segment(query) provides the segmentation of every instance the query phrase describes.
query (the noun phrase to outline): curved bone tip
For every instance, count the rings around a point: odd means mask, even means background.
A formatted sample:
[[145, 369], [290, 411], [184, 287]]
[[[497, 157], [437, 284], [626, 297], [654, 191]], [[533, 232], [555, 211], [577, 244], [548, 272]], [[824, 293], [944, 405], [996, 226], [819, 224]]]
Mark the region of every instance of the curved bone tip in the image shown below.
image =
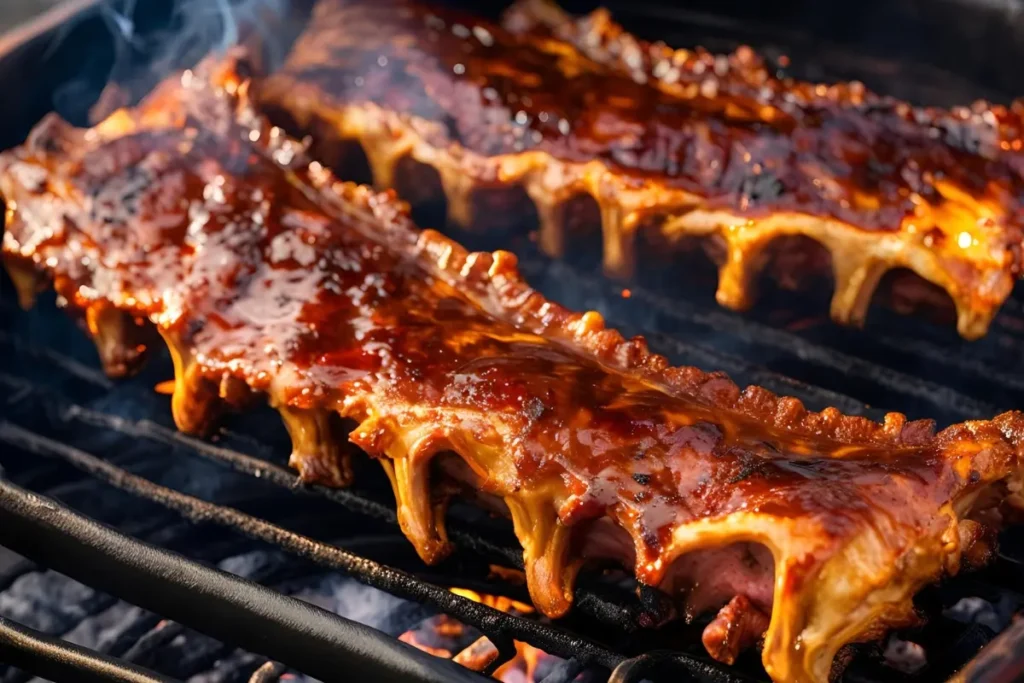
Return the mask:
[[[34, 306], [37, 296], [46, 280], [45, 274], [28, 263], [10, 256], [5, 256], [3, 264], [14, 286], [19, 305], [24, 310], [29, 310]], [[2, 226], [0, 226], [0, 232], [2, 232]]]
[[769, 617], [762, 612], [744, 595], [736, 595], [726, 606], [722, 608], [703, 632], [702, 641], [709, 654], [716, 660], [729, 665], [734, 664], [740, 652], [758, 642], [768, 628]]
[[573, 576], [565, 570], [560, 570], [545, 558], [539, 558], [532, 562], [528, 562], [526, 571], [527, 581], [531, 599], [535, 607], [543, 614], [550, 618], [559, 618], [568, 613], [573, 603]]
[[178, 429], [188, 434], [203, 435], [208, 433], [223, 406], [214, 387], [203, 377], [199, 365], [193, 363], [184, 368], [182, 372], [175, 372], [175, 385], [171, 400], [172, 416]]
[[293, 448], [289, 461], [290, 466], [297, 470], [301, 481], [335, 487], [344, 487], [352, 482], [351, 462], [349, 455], [343, 451], [340, 445], [341, 438], [337, 433], [330, 413], [323, 410], [305, 410], [278, 404], [277, 408], [291, 439]]
[[178, 429], [186, 434], [201, 435], [208, 433], [215, 418], [214, 400], [205, 395], [205, 391], [201, 389], [192, 390], [183, 387], [183, 382], [176, 380], [175, 389], [172, 395], [172, 417]]
[[289, 466], [298, 471], [300, 481], [306, 484], [315, 484], [335, 488], [343, 488], [349, 486], [353, 480], [353, 476], [350, 459], [346, 456], [333, 452], [327, 455], [323, 454], [310, 454], [293, 451], [289, 458]]
[[149, 346], [143, 341], [144, 333], [142, 328], [126, 313], [105, 305], [93, 305], [86, 308], [85, 314], [87, 326], [106, 374], [114, 379], [128, 376], [135, 372], [145, 360]]
[[445, 538], [438, 536], [429, 536], [425, 537], [411, 538], [417, 553], [423, 562], [428, 565], [434, 565], [440, 562], [449, 556], [455, 547]]
[[961, 337], [969, 341], [975, 341], [985, 336], [995, 315], [995, 311], [987, 308], [975, 309], [968, 305], [962, 305], [958, 300], [956, 304], [957, 316], [957, 330]]
[[633, 261], [630, 259], [623, 258], [616, 255], [606, 255], [603, 261], [603, 271], [605, 275], [611, 278], [625, 280], [633, 276], [635, 269]]
[[740, 311], [744, 311], [750, 309], [753, 304], [753, 297], [748, 286], [739, 282], [735, 278], [728, 276], [720, 271], [720, 275], [719, 284], [715, 294], [716, 301], [720, 305], [731, 310]]

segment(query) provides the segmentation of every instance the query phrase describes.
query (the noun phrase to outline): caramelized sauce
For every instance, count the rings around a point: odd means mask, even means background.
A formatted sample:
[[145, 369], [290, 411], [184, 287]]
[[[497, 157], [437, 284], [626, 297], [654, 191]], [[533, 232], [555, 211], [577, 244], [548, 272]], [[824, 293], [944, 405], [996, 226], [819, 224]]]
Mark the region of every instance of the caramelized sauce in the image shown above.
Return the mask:
[[[52, 210], [53, 230], [43, 253], [57, 254], [63, 268], [76, 264], [83, 271], [66, 275], [60, 292], [81, 307], [107, 298], [177, 334], [212, 379], [230, 373], [257, 391], [268, 391], [274, 378], [287, 371], [286, 403], [302, 410], [325, 405], [342, 411], [345, 398], [369, 392], [399, 404], [437, 411], [439, 419], [496, 421], [513, 444], [510, 454], [522, 482], [565, 472], [586, 483], [580, 501], [595, 497], [604, 509], [619, 500], [685, 499], [690, 516], [701, 517], [768, 505], [781, 515], [856, 507], [859, 488], [830, 490], [836, 481], [872, 478], [880, 462], [891, 462], [892, 473], [910, 472], [930, 484], [933, 464], [914, 448], [894, 460], [893, 454], [860, 447], [840, 461], [826, 458], [843, 444], [795, 436], [721, 412], [692, 397], [667, 394], [661, 387], [609, 370], [599, 363], [487, 313], [421, 266], [373, 239], [373, 225], [355, 216], [337, 216], [310, 198], [303, 178], [285, 172], [254, 145], [201, 129], [134, 133], [92, 149], [81, 158], [79, 173], [67, 179], [83, 190], [84, 205], [53, 204], [45, 194], [37, 200]], [[44, 227], [27, 221], [33, 203], [20, 200], [21, 212], [10, 233], [13, 240], [29, 239]], [[14, 177], [41, 160], [30, 157], [7, 167]]]
[[[776, 78], [748, 47], [726, 56], [645, 43], [627, 34], [601, 10], [581, 18], [569, 17], [547, 0], [517, 0], [500, 25], [408, 0], [322, 0], [282, 69], [259, 82], [256, 99], [296, 131], [313, 132], [314, 148], [329, 164], [341, 143], [361, 145], [377, 188], [402, 190], [408, 199], [435, 206], [441, 194], [449, 222], [472, 230], [486, 228], [494, 216], [526, 220], [525, 212], [501, 208], [533, 203], [539, 246], [552, 257], [566, 254], [574, 198], [587, 195], [597, 207], [604, 272], [626, 277], [636, 269], [638, 234], [655, 231], [670, 246], [708, 237], [722, 248], [716, 301], [739, 311], [753, 305], [757, 280], [775, 244], [795, 237], [816, 241], [831, 258], [805, 264], [831, 270], [835, 283], [830, 310], [835, 321], [862, 325], [876, 285], [890, 268], [906, 268], [948, 293], [956, 306], [958, 332], [968, 339], [982, 336], [1021, 273], [1022, 211], [1020, 144], [1024, 106], [1002, 107], [981, 103], [948, 111], [919, 109], [872, 93], [857, 83], [823, 85]], [[429, 172], [402, 174], [409, 167]]]
[[868, 230], [897, 230], [919, 202], [942, 203], [936, 180], [949, 182], [972, 195], [1019, 203], [1022, 197], [1019, 175], [1003, 160], [996, 126], [941, 118], [920, 121], [923, 113], [852, 86], [815, 93], [814, 85], [794, 84], [789, 95], [752, 55], [684, 64], [654, 71], [677, 71], [670, 83], [690, 86], [681, 91], [655, 87], [656, 77], [641, 70], [648, 57], [636, 41], [615, 51], [595, 40], [589, 45], [597, 55], [607, 52], [636, 67], [632, 73], [612, 68], [565, 43], [532, 32], [512, 33], [494, 22], [407, 0], [322, 2], [300, 47], [290, 57], [285, 73], [299, 85], [314, 88], [322, 101], [343, 105], [370, 103], [384, 110], [430, 122], [428, 138], [439, 148], [453, 142], [486, 157], [540, 150], [562, 161], [584, 163], [597, 159], [643, 185], [650, 179], [701, 195], [712, 205], [756, 216], [788, 209], [829, 216]]

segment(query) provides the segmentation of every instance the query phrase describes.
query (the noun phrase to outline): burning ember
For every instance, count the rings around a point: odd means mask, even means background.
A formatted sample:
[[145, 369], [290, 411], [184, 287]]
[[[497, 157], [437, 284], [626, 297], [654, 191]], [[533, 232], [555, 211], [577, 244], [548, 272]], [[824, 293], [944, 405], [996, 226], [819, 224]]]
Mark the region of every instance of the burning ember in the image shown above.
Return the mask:
[[[400, 640], [435, 656], [451, 659], [475, 671], [482, 671], [499, 656], [498, 649], [486, 636], [479, 636], [474, 630], [445, 615], [439, 615], [424, 622], [416, 628], [401, 634]], [[550, 667], [558, 663], [559, 659], [525, 643], [514, 640], [516, 655], [495, 670], [492, 675], [494, 679], [508, 683], [533, 683], [543, 679]], [[532, 606], [506, 597], [483, 594], [468, 589], [452, 588], [451, 592], [507, 613], [526, 615], [536, 612]]]

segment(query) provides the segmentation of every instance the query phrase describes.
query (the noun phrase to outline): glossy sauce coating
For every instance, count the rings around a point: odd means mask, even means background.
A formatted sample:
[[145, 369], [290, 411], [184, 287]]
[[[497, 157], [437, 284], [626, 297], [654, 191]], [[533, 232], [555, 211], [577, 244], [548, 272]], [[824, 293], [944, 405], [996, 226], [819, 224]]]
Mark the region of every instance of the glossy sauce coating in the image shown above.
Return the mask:
[[[896, 231], [919, 203], [941, 204], [945, 182], [972, 196], [1006, 206], [1017, 206], [1022, 198], [1019, 173], [1004, 159], [996, 117], [966, 120], [929, 114], [867, 92], [857, 84], [827, 88], [794, 84], [790, 93], [749, 50], [708, 60], [668, 61], [644, 74], [648, 56], [642, 43], [606, 46], [593, 34], [592, 54], [636, 67], [631, 73], [588, 57], [580, 49], [533, 30], [515, 34], [490, 21], [406, 0], [341, 2], [328, 0], [319, 4], [311, 26], [286, 64], [284, 75], [296, 85], [315, 88], [323, 101], [342, 105], [370, 102], [388, 111], [438, 124], [433, 141], [439, 148], [454, 142], [485, 157], [540, 150], [562, 161], [584, 163], [597, 159], [642, 185], [650, 180], [695, 193], [717, 206], [757, 216], [784, 209], [831, 217], [866, 229]], [[679, 88], [671, 92], [654, 84], [656, 76]]]
[[[880, 505], [874, 489], [896, 478], [925, 494], [943, 497], [942, 462], [920, 448], [878, 449], [789, 434], [716, 409], [693, 397], [668, 394], [658, 386], [614, 372], [571, 350], [485, 313], [416, 263], [369, 238], [374, 226], [351, 217], [337, 218], [312, 201], [300, 185], [253, 145], [194, 128], [184, 131], [143, 132], [119, 138], [85, 152], [66, 179], [82, 191], [84, 206], [55, 202], [49, 194], [18, 202], [20, 216], [8, 236], [9, 251], [23, 254], [44, 227], [34, 219], [35, 201], [45, 208], [47, 220], [68, 222], [30, 253], [61, 260], [62, 293], [79, 307], [108, 298], [180, 335], [208, 376], [234, 375], [256, 391], [267, 391], [274, 377], [287, 372], [286, 401], [301, 410], [324, 405], [342, 411], [344, 398], [371, 393], [403, 410], [412, 405], [448, 428], [502, 435], [520, 487], [551, 477], [563, 477], [573, 494], [560, 511], [567, 520], [580, 521], [622, 505], [624, 514], [637, 514], [653, 558], [660, 549], [660, 537], [687, 519], [723, 515], [743, 509], [787, 516], [811, 515], [838, 533]], [[28, 176], [46, 160], [30, 155], [6, 168], [13, 178]], [[895, 499], [888, 515], [902, 516], [901, 503]], [[842, 460], [827, 457], [840, 448], [848, 452]]]
[[[1024, 434], [1024, 416], [1017, 413], [949, 428], [935, 437], [927, 426], [891, 414], [884, 425], [830, 411], [810, 414], [798, 402], [754, 388], [741, 392], [724, 376], [670, 366], [641, 343], [604, 328], [597, 314], [574, 314], [546, 300], [522, 282], [508, 253], [471, 254], [436, 233], [417, 231], [394, 198], [339, 182], [233, 98], [187, 76], [167, 83], [136, 112], [122, 112], [89, 132], [72, 130], [54, 117], [41, 124], [25, 146], [0, 156], [0, 187], [9, 208], [3, 251], [12, 272], [34, 271], [48, 275], [73, 309], [114, 310], [155, 323], [176, 356], [175, 418], [189, 430], [190, 407], [211, 408], [216, 399], [238, 405], [239, 389], [266, 394], [288, 422], [298, 452], [306, 441], [330, 441], [309, 416], [331, 411], [361, 422], [349, 438], [383, 463], [395, 486], [400, 522], [425, 559], [437, 560], [444, 552], [443, 519], [436, 519], [428, 487], [430, 458], [453, 450], [478, 477], [481, 490], [505, 501], [522, 543], [531, 593], [540, 610], [556, 616], [568, 609], [581, 539], [572, 537], [592, 520], [610, 519], [635, 547], [635, 573], [643, 583], [689, 586], [691, 606], [709, 576], [694, 573], [700, 551], [747, 543], [763, 544], [774, 557], [774, 572], [749, 579], [767, 583], [770, 600], [745, 579], [714, 587], [748, 597], [771, 616], [763, 659], [778, 680], [821, 680], [835, 649], [858, 632], [907, 621], [913, 589], [959, 566], [958, 516], [979, 489], [1019, 476], [1018, 446]], [[743, 600], [729, 601], [736, 618], [754, 621]], [[228, 93], [245, 89], [229, 79]]]

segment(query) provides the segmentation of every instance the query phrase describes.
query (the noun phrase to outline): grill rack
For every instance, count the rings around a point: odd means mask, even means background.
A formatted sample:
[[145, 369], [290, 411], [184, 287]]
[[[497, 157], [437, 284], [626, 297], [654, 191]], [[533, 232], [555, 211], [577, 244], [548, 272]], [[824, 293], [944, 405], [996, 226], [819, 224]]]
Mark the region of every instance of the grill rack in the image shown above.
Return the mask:
[[[400, 644], [381, 634], [365, 635], [365, 627], [330, 614], [329, 625], [310, 641], [308, 619], [290, 617], [301, 603], [238, 579], [107, 529], [51, 499], [42, 498], [5, 480], [0, 470], [0, 543], [32, 560], [169, 617], [182, 624], [273, 657], [313, 674], [352, 665], [351, 650], [337, 648], [336, 641]], [[746, 680], [734, 671], [676, 652], [656, 652], [629, 659], [609, 649], [538, 622], [497, 611], [406, 574], [234, 510], [162, 487], [75, 447], [4, 421], [0, 423], [0, 443], [29, 453], [59, 459], [110, 485], [175, 510], [191, 521], [213, 522], [351, 575], [368, 584], [433, 606], [488, 635], [500, 653], [485, 674], [515, 654], [511, 639], [525, 641], [552, 654], [568, 657], [567, 665], [545, 683], [567, 682], [588, 666], [613, 670], [608, 683], [634, 683], [668, 666], [694, 680], [723, 683]], [[63, 397], [20, 378], [0, 373], [0, 385], [8, 390], [8, 403], [29, 403], [59, 421], [74, 422], [160, 442], [282, 488], [324, 498], [358, 512], [396, 523], [393, 511], [358, 492], [299, 486], [296, 477], [278, 464], [190, 437], [148, 420], [134, 421], [66, 402]], [[81, 680], [84, 671], [99, 681], [167, 681], [165, 677], [3, 621], [0, 625], [0, 650], [9, 660], [58, 680]], [[1010, 627], [958, 676], [957, 681], [1012, 681], [1017, 667], [1012, 648], [1001, 644], [1024, 638], [1024, 621]], [[385, 666], [373, 670], [374, 680], [431, 681], [480, 680], [464, 671], [438, 673], [428, 665], [414, 674], [404, 669], [395, 677], [394, 662], [405, 661], [399, 654], [451, 667], [458, 666], [402, 646], [381, 659]], [[0, 334], [0, 344], [13, 353], [34, 355], [102, 391], [112, 384], [98, 372], [51, 349], [18, 348], [17, 340]], [[452, 537], [462, 548], [491, 557], [511, 559], [516, 552], [455, 526]], [[631, 613], [584, 591], [580, 607], [589, 605], [591, 614], [623, 628], [623, 615]], [[169, 601], [153, 604], [148, 596], [167, 593], [167, 579], [176, 575], [198, 576]], [[219, 610], [231, 617], [227, 631], [210, 627], [208, 615]], [[280, 634], [277, 650], [264, 650], [267, 624]], [[152, 556], [160, 557], [164, 565], [145, 565], [124, 559]], [[269, 599], [275, 608], [252, 613], [251, 607]], [[261, 680], [270, 680], [280, 669], [258, 671]], [[222, 601], [224, 606], [209, 610], [210, 595]], [[253, 626], [240, 634], [239, 622]], [[6, 301], [0, 311], [13, 314]]]
[[[191, 521], [213, 522], [333, 569], [339, 569], [369, 585], [434, 607], [487, 635], [500, 654], [483, 673], [489, 673], [516, 654], [512, 640], [521, 640], [572, 662], [553, 683], [570, 680], [585, 667], [612, 669], [625, 659], [622, 655], [543, 623], [505, 613], [454, 594], [445, 589], [325, 543], [305, 537], [233, 509], [206, 502], [156, 484], [76, 448], [5, 421], [0, 421], [0, 443], [27, 453], [59, 459], [108, 484], [174, 510]], [[278, 487], [316, 496], [398, 526], [393, 510], [355, 491], [300, 485], [294, 474], [274, 463], [195, 439], [148, 420], [136, 422], [64, 402], [60, 397], [21, 379], [0, 373], [0, 385], [9, 391], [8, 403], [31, 404], [27, 412], [47, 414], [54, 421], [90, 425], [179, 448], [194, 456], [206, 459]], [[31, 513], [20, 519], [8, 508], [9, 500], [28, 495], [0, 477], [0, 544], [82, 581], [203, 631], [202, 619], [196, 618], [207, 607], [197, 595], [191, 601], [198, 613], [179, 618], [163, 608], [137, 600], [138, 593], [124, 594], [122, 581], [112, 585], [75, 571], [82, 565], [104, 565], [101, 557], [84, 562], [69, 561], [68, 544], [92, 528], [88, 519], [51, 500], [46, 506], [62, 509], [65, 530], [40, 529], [19, 535], [18, 525], [32, 524]], [[626, 631], [636, 628], [637, 606], [619, 606], [583, 588], [577, 592], [578, 607], [610, 626]], [[462, 549], [521, 565], [521, 555], [513, 548], [500, 546], [454, 524], [451, 537]], [[20, 350], [58, 363], [67, 373], [83, 378], [101, 390], [110, 382], [100, 374], [50, 350], [39, 352]], [[716, 683], [730, 683], [739, 679], [714, 664], [684, 656], [679, 661], [696, 679]], [[137, 554], [129, 548], [141, 543], [122, 534], [108, 540], [108, 552], [120, 557]], [[146, 578], [151, 593], [161, 586], [159, 576]], [[10, 339], [0, 335], [0, 342], [14, 353]], [[191, 602], [185, 596], [179, 596], [175, 605]], [[0, 311], [10, 312], [10, 306], [0, 306]], [[47, 556], [38, 556], [42, 545]]]
[[[24, 401], [32, 393], [38, 397], [41, 408], [60, 422], [73, 422], [116, 432], [122, 435], [154, 441], [205, 459], [286, 490], [323, 499], [364, 516], [375, 518], [397, 527], [398, 521], [394, 508], [354, 489], [335, 489], [302, 483], [292, 471], [271, 461], [189, 436], [148, 419], [136, 421], [66, 402], [61, 396], [47, 392], [20, 379], [0, 372], [0, 386], [6, 386], [12, 393], [9, 403]], [[625, 603], [619, 594], [612, 600], [588, 586], [584, 578], [576, 595], [576, 608], [589, 616], [624, 632], [633, 632], [645, 621], [659, 621], [664, 615], [654, 593], [639, 600]], [[520, 547], [498, 543], [483, 537], [481, 530], [454, 518], [449, 524], [449, 536], [461, 549], [479, 554], [483, 558], [521, 569], [523, 563]], [[49, 350], [36, 354], [49, 362], [54, 362], [104, 388], [109, 381], [103, 375]], [[77, 459], [69, 454], [62, 454], [85, 472], [110, 480], [115, 477], [108, 472], [102, 472], [100, 463]], [[24, 439], [6, 436], [4, 423], [0, 423], [0, 440], [23, 445]], [[0, 332], [0, 347], [17, 348], [10, 338]], [[51, 440], [50, 451], [61, 444]], [[233, 435], [226, 428], [222, 434]], [[424, 595], [416, 599], [430, 599]]]
[[[32, 560], [214, 636], [270, 656], [316, 676], [353, 665], [384, 642], [392, 648], [379, 661], [383, 668], [369, 670], [377, 681], [479, 681], [464, 670], [457, 673], [442, 668], [439, 675], [432, 665], [458, 666], [414, 650], [341, 617], [324, 613], [311, 621], [300, 602], [102, 527], [54, 500], [38, 496], [5, 480], [0, 472], [0, 543]], [[613, 670], [608, 683], [634, 683], [667, 666], [693, 680], [727, 683], [746, 680], [735, 672], [676, 652], [655, 652], [628, 659], [599, 645], [527, 619], [500, 612], [361, 557], [234, 510], [165, 488], [69, 445], [5, 421], [0, 423], [0, 443], [32, 454], [59, 459], [111, 485], [174, 510], [191, 521], [213, 522], [347, 573], [370, 585], [432, 605], [487, 634], [499, 651], [499, 658], [488, 667], [491, 671], [513, 654], [511, 639], [522, 640], [551, 653], [568, 657], [567, 665], [545, 683], [567, 682], [589, 666]], [[10, 389], [10, 401], [25, 402], [34, 396], [47, 404], [40, 407], [62, 420], [82, 422], [173, 445], [278, 486], [295, 487], [295, 477], [278, 466], [238, 452], [193, 439], [150, 421], [135, 422], [72, 405], [60, 408], [53, 403], [60, 399], [9, 375], [0, 375], [0, 384]], [[9, 660], [57, 680], [80, 680], [84, 670], [98, 681], [168, 681], [166, 677], [87, 651], [6, 621], [0, 621], [0, 653]], [[1010, 681], [1016, 673], [1012, 644], [1024, 639], [1024, 620], [1008, 629], [956, 679], [960, 681]], [[374, 509], [377, 504], [354, 493], [311, 487], [309, 493], [331, 497], [344, 493], [346, 504]], [[394, 663], [406, 661], [401, 655], [431, 662], [415, 672], [394, 669]], [[259, 672], [260, 680], [269, 680], [283, 669], [266, 669]], [[210, 614], [224, 615], [225, 626], [210, 626]], [[473, 551], [495, 552], [485, 541]], [[58, 356], [65, 366], [78, 369], [75, 361]], [[168, 580], [187, 575], [188, 579], [180, 586]], [[462, 530], [462, 540], [472, 540], [472, 535]], [[350, 660], [353, 650], [361, 657]]]
[[[825, 371], [850, 378], [855, 376], [882, 391], [907, 397], [947, 420], [996, 413], [993, 403], [1005, 403], [1005, 396], [1024, 396], [1024, 383], [1010, 373], [994, 373], [990, 355], [987, 362], [966, 359], [956, 351], [963, 346], [938, 343], [916, 336], [872, 330], [870, 337], [858, 337], [856, 332], [835, 331], [835, 336], [866, 339], [877, 348], [905, 356], [920, 355], [936, 366], [969, 376], [981, 376], [999, 392], [993, 401], [972, 398], [985, 392], [972, 391], [968, 394], [948, 386], [948, 381], [926, 382], [912, 373], [893, 372], [892, 364], [866, 359], [860, 354], [837, 353], [835, 349], [771, 325], [716, 310], [708, 310], [643, 289], [634, 289], [634, 300], [651, 308], [644, 316], [655, 315], [669, 323], [649, 325], [646, 317], [627, 319], [622, 331], [633, 332], [651, 327], [672, 332], [647, 335], [653, 346], [684, 362], [727, 371], [740, 381], [754, 383], [800, 397], [813, 406], [833, 405], [852, 413], [878, 414], [843, 392], [789, 379], [780, 358], [791, 356]], [[1, 652], [25, 655], [33, 667], [73, 667], [62, 669], [38, 669], [55, 672], [54, 680], [82, 680], [86, 671], [97, 680], [167, 680], [63, 643], [5, 621], [0, 626]], [[284, 468], [235, 451], [186, 437], [145, 419], [137, 422], [75, 406], [56, 407], [61, 417], [106, 429], [134, 430], [135, 435], [168, 443], [279, 486], [293, 487], [296, 478]], [[667, 665], [681, 666], [692, 678], [719, 681], [742, 680], [734, 673], [675, 652], [646, 654], [630, 659], [590, 643], [592, 660], [609, 668], [617, 663], [611, 683], [627, 683]], [[0, 441], [42, 451], [84, 467], [120, 486], [143, 494], [166, 495], [156, 487], [88, 453], [7, 423], [0, 427]], [[563, 282], [559, 292], [599, 292], [605, 298], [618, 296], [615, 286], [567, 265], [538, 258], [528, 245], [517, 250], [527, 254], [522, 263], [525, 276], [543, 289], [545, 281]], [[1013, 681], [1020, 667], [1012, 652], [1024, 635], [1024, 629], [1017, 623], [1008, 629], [959, 675], [958, 680]], [[96, 4], [96, 0], [78, 0], [62, 12], [12, 40], [0, 41], [0, 59], [8, 72], [31, 63], [30, 52], [38, 58], [40, 37], [72, 18], [75, 10]], [[49, 529], [54, 550], [81, 542], [95, 524], [54, 501], [46, 501], [45, 509], [66, 523]], [[622, 627], [649, 605], [623, 607], [584, 589], [578, 597], [577, 608]], [[393, 510], [357, 493], [302, 486], [299, 490], [378, 518], [393, 522]], [[460, 547], [514, 563], [517, 550], [484, 539], [470, 530], [453, 529], [453, 538]], [[49, 348], [37, 350], [48, 363], [99, 387], [111, 388], [112, 383], [93, 369]], [[39, 496], [13, 488], [0, 478], [0, 499], [4, 504], [3, 519], [18, 520], [16, 502], [39, 506]], [[467, 601], [476, 614], [486, 624], [509, 621], [511, 629], [547, 629], [542, 625]], [[20, 100], [20, 119], [27, 127], [49, 108], [49, 92]], [[236, 512], [186, 497], [176, 499], [186, 513], [204, 519]], [[8, 402], [20, 401], [39, 394], [39, 388], [16, 377], [4, 376], [0, 383], [9, 388]], [[1024, 328], [1021, 303], [1011, 300], [997, 325], [1014, 333]], [[714, 342], [720, 333], [740, 340], [744, 347], [767, 351], [767, 356], [719, 349]], [[584, 664], [576, 658], [547, 683], [571, 680]], [[270, 663], [255, 674], [252, 680], [275, 680], [284, 670]], [[130, 537], [114, 534], [107, 549], [137, 547]], [[37, 511], [21, 520], [38, 540], [40, 516]], [[696, 342], [683, 343], [674, 335], [700, 329]], [[492, 640], [508, 655], [508, 639], [497, 633]], [[173, 556], [179, 567], [206, 569], [201, 565]], [[16, 124], [1, 135], [16, 137], [0, 145], [5, 146], [21, 135]], [[0, 332], [0, 344], [14, 348], [18, 341]], [[587, 308], [588, 303], [559, 297], [573, 308]], [[329, 556], [338, 549], [311, 540], [312, 547], [325, 547]], [[8, 545], [3, 534], [14, 526], [6, 523], [0, 531], [0, 544]], [[343, 620], [337, 629], [360, 628]], [[446, 602], [456, 598], [437, 586], [429, 587], [447, 594]], [[262, 530], [274, 533], [284, 530], [269, 525]], [[544, 648], [543, 640], [522, 639]], [[443, 660], [423, 660], [429, 668]], [[22, 69], [22, 73], [37, 76], [35, 69]], [[80, 568], [68, 563], [69, 576]], [[430, 590], [413, 578], [418, 590]], [[559, 655], [557, 642], [548, 650]], [[465, 672], [466, 680], [480, 680]], [[759, 358], [755, 365], [744, 358]]]
[[[546, 626], [497, 611], [453, 595], [436, 586], [421, 585], [415, 579], [373, 564], [328, 545], [312, 541], [234, 511], [158, 487], [105, 461], [54, 439], [44, 437], [7, 422], [0, 425], [0, 442], [34, 453], [59, 458], [117, 487], [168, 506], [191, 519], [230, 524], [251, 537], [280, 542], [285, 539], [284, 547], [358, 576], [366, 582], [393, 592], [411, 589], [400, 584], [410, 580], [414, 598], [438, 605], [442, 610], [492, 636], [501, 653], [508, 656], [510, 638], [521, 639], [554, 654], [577, 655], [570, 663], [574, 667], [594, 663], [614, 670], [611, 682], [626, 683], [670, 662], [699, 680], [728, 681], [744, 680], [734, 673], [676, 653], [654, 653], [630, 660], [586, 641], [553, 638]], [[359, 512], [395, 523], [393, 510], [356, 492], [297, 485], [296, 477], [280, 465], [182, 434], [148, 419], [135, 421], [69, 403], [59, 392], [52, 392], [20, 378], [0, 373], [0, 384], [9, 390], [8, 402], [30, 402], [55, 420], [88, 425], [173, 446], [273, 485], [324, 498]], [[111, 389], [112, 383], [99, 372], [49, 348], [26, 348], [10, 335], [0, 334], [0, 344], [13, 354], [33, 356], [102, 392]], [[453, 537], [459, 545], [486, 556], [510, 560], [516, 551], [481, 538], [466, 529], [453, 528]], [[55, 535], [53, 542], [39, 544], [55, 550], [58, 556], [68, 557], [63, 549], [70, 540], [66, 534], [89, 522], [66, 509], [61, 511], [76, 523], [50, 533]], [[6, 535], [17, 526], [6, 522], [9, 510], [1, 512], [0, 544], [19, 550], [19, 546]], [[595, 595], [591, 605], [594, 616], [610, 606]], [[612, 624], [625, 610], [613, 608], [602, 616]], [[549, 265], [560, 278], [578, 276], [553, 263]], [[0, 502], [13, 496], [7, 483], [0, 483]], [[827, 398], [830, 394], [817, 395], [815, 386], [800, 385], [813, 398]], [[59, 559], [32, 557], [47, 565], [62, 568]], [[59, 649], [42, 650], [65, 658], [67, 653]], [[44, 533], [38, 529], [28, 537], [40, 539]], [[75, 576], [77, 563], [70, 563], [69, 575]], [[0, 311], [14, 316], [8, 303]], [[132, 542], [124, 536], [117, 538], [117, 544]], [[118, 678], [99, 680], [127, 680], [123, 671]], [[182, 619], [185, 624], [202, 623], [189, 619]]]

